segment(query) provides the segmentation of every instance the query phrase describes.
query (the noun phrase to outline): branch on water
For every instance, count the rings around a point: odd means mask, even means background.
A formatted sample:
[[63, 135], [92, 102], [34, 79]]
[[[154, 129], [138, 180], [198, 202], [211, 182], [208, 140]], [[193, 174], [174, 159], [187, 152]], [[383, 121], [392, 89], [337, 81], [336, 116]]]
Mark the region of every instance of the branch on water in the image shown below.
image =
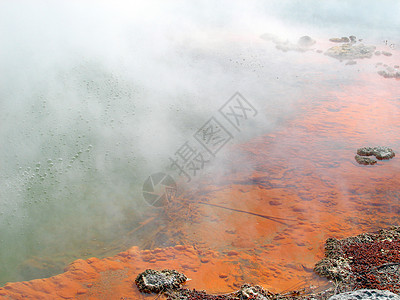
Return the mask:
[[295, 221], [297, 220], [281, 218], [272, 216], [264, 215], [256, 213], [246, 211], [232, 208], [227, 207], [215, 204], [208, 203], [204, 202], [197, 202], [200, 203], [200, 204], [212, 206], [220, 208], [237, 212], [243, 213], [260, 217], [276, 222], [282, 224], [287, 225], [284, 221]]

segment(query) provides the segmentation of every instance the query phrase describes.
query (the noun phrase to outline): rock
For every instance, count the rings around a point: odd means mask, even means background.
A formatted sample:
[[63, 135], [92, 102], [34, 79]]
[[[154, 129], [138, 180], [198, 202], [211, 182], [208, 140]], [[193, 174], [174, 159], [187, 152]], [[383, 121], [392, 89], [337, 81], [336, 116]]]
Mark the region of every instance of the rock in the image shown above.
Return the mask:
[[384, 300], [387, 299], [396, 300], [400, 300], [400, 296], [397, 295], [389, 291], [384, 290], [362, 289], [363, 290], [359, 290], [338, 294], [331, 297], [327, 300], [351, 300], [355, 299], [372, 300], [376, 300], [380, 299]]
[[384, 51], [382, 51], [382, 54], [386, 56], [392, 56], [392, 53]]
[[365, 147], [357, 149], [357, 154], [363, 156], [369, 156], [374, 155], [374, 148], [372, 147]]
[[140, 292], [149, 293], [159, 293], [168, 290], [178, 289], [182, 283], [186, 282], [187, 278], [185, 275], [174, 270], [167, 269], [160, 271], [149, 269], [139, 274], [136, 279], [135, 282]]
[[381, 76], [385, 78], [393, 78], [394, 76], [388, 72], [383, 70], [376, 72]]
[[394, 65], [394, 68], [397, 69], [399, 68], [399, 65]]
[[378, 162], [374, 159], [368, 157], [362, 156], [361, 156], [357, 154], [355, 157], [356, 162], [363, 165], [372, 165], [377, 163]]
[[357, 149], [357, 154], [355, 157], [356, 161], [361, 164], [374, 164], [377, 162], [372, 159], [366, 157], [368, 156], [374, 156], [379, 160], [387, 160], [393, 158], [395, 155], [394, 151], [391, 148], [387, 147], [377, 146], [379, 147], [365, 147]]
[[343, 37], [339, 38], [330, 38], [329, 41], [337, 43], [349, 43], [350, 41], [350, 39], [346, 37]]
[[376, 72], [381, 76], [385, 78], [391, 78], [400, 79], [400, 71], [394, 71], [386, 70], [388, 71], [383, 70]]
[[386, 147], [374, 147], [374, 153], [375, 157], [379, 160], [387, 160], [393, 158], [395, 155], [394, 151], [390, 148]]
[[351, 59], [371, 58], [376, 48], [375, 46], [367, 46], [363, 44], [354, 45], [352, 44], [343, 44], [343, 45], [331, 47], [324, 54], [340, 60], [346, 59], [353, 60]]
[[350, 36], [349, 37], [349, 38], [351, 42], [352, 43], [356, 43], [357, 41], [356, 37], [352, 35]]
[[310, 37], [308, 36], [303, 36], [298, 40], [297, 44], [301, 47], [309, 47], [315, 44], [317, 42]]
[[[335, 281], [336, 285], [335, 290], [342, 292], [365, 289], [370, 289], [387, 290], [395, 293], [399, 290], [400, 284], [399, 280], [400, 236], [400, 226], [392, 226], [372, 233], [364, 233], [339, 240], [335, 238], [327, 238], [325, 246], [325, 257], [315, 265], [314, 271], [319, 275]], [[376, 299], [374, 298], [354, 297], [352, 298], [328, 298], [331, 299]]]
[[386, 147], [365, 147], [357, 149], [357, 156], [356, 154], [355, 159], [359, 164], [368, 165], [372, 165], [376, 163], [377, 161], [372, 158], [367, 157], [370, 156], [374, 156], [379, 160], [384, 160], [393, 158], [395, 155], [394, 151], [390, 148]]
[[252, 286], [248, 284], [244, 284], [241, 288], [237, 293], [238, 299], [247, 299], [262, 300], [266, 300], [271, 299], [268, 294], [268, 291], [264, 290], [261, 286], [256, 285]]
[[381, 52], [379, 51], [375, 51], [375, 55], [378, 56], [382, 55], [381, 54]]
[[[338, 281], [347, 281], [351, 274], [351, 268], [348, 259], [343, 257], [338, 257], [337, 254], [326, 254], [326, 257], [317, 263], [314, 268], [314, 272], [321, 276]], [[326, 250], [330, 244], [334, 245], [340, 243], [335, 239], [330, 240], [329, 238], [326, 242]], [[327, 253], [327, 249], [325, 252]]]
[[[253, 286], [245, 283], [241, 286], [239, 290], [234, 292], [222, 294], [222, 295], [209, 294], [205, 291], [191, 290], [186, 288], [182, 288], [173, 291], [169, 290], [164, 293], [167, 299], [200, 299], [205, 299], [234, 300], [262, 300], [277, 299], [281, 299], [280, 294], [276, 294], [272, 293], [258, 285]], [[237, 286], [237, 284], [234, 283], [234, 286]], [[284, 299], [290, 299], [285, 297]]]

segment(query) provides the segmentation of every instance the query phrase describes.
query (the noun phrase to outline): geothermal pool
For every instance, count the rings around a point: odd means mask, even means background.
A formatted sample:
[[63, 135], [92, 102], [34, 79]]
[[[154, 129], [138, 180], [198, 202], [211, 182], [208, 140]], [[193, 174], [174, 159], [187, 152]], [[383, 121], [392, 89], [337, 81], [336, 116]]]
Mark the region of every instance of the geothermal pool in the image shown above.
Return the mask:
[[[399, 224], [399, 161], [397, 157], [371, 166], [361, 166], [353, 159], [357, 149], [364, 146], [387, 146], [399, 153], [400, 108], [399, 79], [382, 77], [378, 71], [396, 72], [400, 63], [399, 41], [395, 34], [399, 24], [371, 1], [378, 13], [372, 17], [361, 10], [353, 21], [336, 18], [345, 15], [336, 1], [326, 5], [314, 3], [316, 17], [299, 3], [265, 4], [265, 10], [257, 10], [263, 4], [232, 5], [231, 10], [206, 5], [196, 10], [187, 4], [180, 13], [159, 3], [153, 7], [101, 4], [93, 9], [88, 3], [57, 6], [24, 3], [31, 9], [21, 13], [18, 4], [3, 2], [0, 40], [5, 49], [0, 54], [1, 76], [1, 126], [0, 241], [0, 283], [10, 291], [28, 294], [43, 289], [60, 291], [59, 297], [112, 297], [140, 297], [131, 285], [132, 278], [146, 268], [175, 268], [192, 279], [186, 286], [215, 293], [231, 292], [247, 281], [277, 292], [309, 286], [323, 287], [328, 283], [313, 274], [313, 265], [323, 257], [324, 241], [329, 237], [340, 238]], [[200, 148], [196, 135], [212, 117], [231, 139], [216, 146], [205, 158], [210, 160], [189, 179], [171, 165], [171, 160], [186, 140]], [[80, 266], [86, 258], [101, 265], [102, 279], [88, 287], [89, 269], [85, 269], [73, 280], [87, 285], [79, 296], [62, 276], [46, 288], [46, 280], [24, 285], [8, 283], [49, 277], [62, 273], [69, 264]], [[176, 195], [162, 205], [149, 205], [142, 193], [143, 184], [150, 175], [160, 172], [171, 174], [177, 187]], [[357, 36], [357, 43], [376, 47], [370, 58], [338, 60], [324, 54], [329, 48], [341, 45], [328, 39], [351, 35]], [[218, 111], [237, 91], [242, 95], [249, 112], [237, 128]], [[293, 49], [299, 38], [308, 35], [316, 42], [304, 51]], [[277, 46], [276, 39], [289, 46], [284, 52]], [[135, 257], [135, 267], [121, 258]], [[347, 2], [346, 13], [355, 5]], [[275, 39], [265, 39], [265, 34], [274, 35]], [[101, 261], [92, 258], [115, 257]], [[112, 265], [118, 259], [121, 266]]]

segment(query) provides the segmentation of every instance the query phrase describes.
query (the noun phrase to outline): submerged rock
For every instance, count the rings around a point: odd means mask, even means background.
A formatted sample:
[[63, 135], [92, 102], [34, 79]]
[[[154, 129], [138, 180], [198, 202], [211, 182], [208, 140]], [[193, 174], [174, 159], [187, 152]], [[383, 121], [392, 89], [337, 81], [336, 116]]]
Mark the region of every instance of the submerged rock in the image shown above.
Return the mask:
[[371, 58], [375, 51], [376, 47], [374, 46], [367, 46], [363, 44], [354, 45], [352, 44], [343, 44], [343, 45], [331, 47], [324, 53], [327, 55], [340, 60], [347, 59], [351, 60], [352, 59]]
[[167, 290], [174, 289], [178, 289], [182, 283], [186, 282], [187, 278], [185, 275], [174, 270], [167, 269], [160, 271], [149, 269], [139, 274], [136, 279], [135, 282], [140, 292], [149, 293], [158, 293], [163, 292]]
[[351, 300], [356, 299], [373, 300], [377, 300], [381, 299], [383, 300], [387, 299], [396, 300], [400, 300], [400, 296], [397, 295], [389, 291], [373, 289], [374, 290], [368, 289], [364, 289], [360, 290], [348, 292], [347, 292], [335, 295], [329, 298], [328, 300]]
[[386, 51], [382, 51], [382, 54], [386, 56], [392, 56], [392, 53]]

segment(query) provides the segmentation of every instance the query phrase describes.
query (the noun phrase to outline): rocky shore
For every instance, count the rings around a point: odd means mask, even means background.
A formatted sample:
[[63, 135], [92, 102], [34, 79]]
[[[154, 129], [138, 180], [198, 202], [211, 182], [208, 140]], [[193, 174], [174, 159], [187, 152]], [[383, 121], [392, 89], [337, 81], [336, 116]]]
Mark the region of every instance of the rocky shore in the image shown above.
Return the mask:
[[[199, 291], [182, 288], [181, 284], [186, 280], [186, 276], [174, 270], [165, 270], [161, 271], [147, 270], [137, 276], [136, 283], [139, 289], [144, 292], [154, 292], [165, 295], [168, 300], [190, 300], [194, 299], [209, 300], [241, 300], [245, 299], [266, 300], [291, 299], [326, 299], [330, 300], [351, 299], [400, 299], [396, 293], [400, 293], [400, 227], [396, 226], [373, 233], [365, 233], [352, 237], [345, 238], [341, 240], [330, 238], [326, 241], [325, 252], [325, 257], [315, 265], [314, 271], [321, 276], [326, 277], [334, 282], [334, 286], [313, 294], [304, 290], [296, 290], [283, 293], [273, 293], [257, 285], [244, 284], [236, 292], [220, 295], [208, 294], [204, 291]], [[148, 284], [144, 283], [147, 275], [153, 278], [147, 279]]]
[[334, 238], [330, 238], [326, 241], [325, 250], [325, 257], [321, 261], [317, 263], [314, 270], [318, 274], [334, 281], [336, 285], [335, 290], [342, 292], [361, 289], [369, 289], [388, 290], [394, 293], [400, 293], [400, 227], [396, 226], [388, 229], [383, 229], [374, 233], [365, 233], [352, 237], [345, 238], [340, 240]]

